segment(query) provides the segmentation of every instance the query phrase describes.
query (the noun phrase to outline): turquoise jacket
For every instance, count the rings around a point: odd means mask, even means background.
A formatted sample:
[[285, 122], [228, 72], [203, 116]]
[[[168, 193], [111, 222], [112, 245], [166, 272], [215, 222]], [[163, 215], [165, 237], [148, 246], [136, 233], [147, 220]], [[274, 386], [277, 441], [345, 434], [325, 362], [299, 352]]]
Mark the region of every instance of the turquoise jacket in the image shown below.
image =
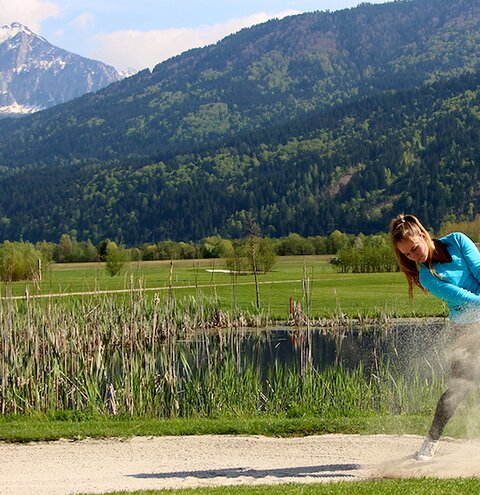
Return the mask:
[[449, 308], [451, 320], [456, 323], [471, 323], [480, 320], [480, 252], [472, 241], [464, 234], [456, 232], [439, 239], [446, 247], [452, 258], [452, 262], [433, 262], [432, 266], [439, 276], [432, 274], [427, 264], [421, 264], [420, 269], [420, 284], [435, 296], [445, 300]]

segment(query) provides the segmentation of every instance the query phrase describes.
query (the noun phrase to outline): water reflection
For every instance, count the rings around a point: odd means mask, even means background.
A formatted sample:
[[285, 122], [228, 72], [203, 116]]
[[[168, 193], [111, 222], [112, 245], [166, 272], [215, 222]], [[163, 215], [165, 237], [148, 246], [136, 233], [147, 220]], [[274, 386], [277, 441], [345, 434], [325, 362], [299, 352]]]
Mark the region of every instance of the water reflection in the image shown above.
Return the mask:
[[190, 365], [196, 368], [202, 368], [214, 353], [220, 353], [220, 360], [226, 354], [235, 356], [239, 372], [244, 362], [253, 365], [264, 377], [273, 366], [280, 365], [286, 368], [295, 367], [302, 371], [311, 364], [319, 372], [341, 365], [346, 369], [352, 370], [363, 364], [364, 370], [372, 370], [379, 361], [389, 361], [399, 373], [407, 374], [412, 369], [429, 374], [440, 371], [445, 367], [448, 357], [452, 335], [451, 327], [445, 319], [437, 320], [415, 320], [401, 321], [387, 326], [383, 325], [349, 329], [301, 328], [281, 327], [220, 331], [196, 334], [193, 338], [179, 343], [187, 353]]

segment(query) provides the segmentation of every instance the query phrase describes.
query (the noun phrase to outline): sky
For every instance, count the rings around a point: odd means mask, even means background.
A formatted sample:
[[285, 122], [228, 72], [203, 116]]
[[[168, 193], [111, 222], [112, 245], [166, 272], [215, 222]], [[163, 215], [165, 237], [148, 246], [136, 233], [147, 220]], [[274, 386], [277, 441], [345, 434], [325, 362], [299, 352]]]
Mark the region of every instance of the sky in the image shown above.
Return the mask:
[[[8, 25], [14, 22], [22, 23], [54, 45], [86, 57], [102, 61], [120, 70], [152, 68], [157, 64], [188, 49], [212, 44], [239, 30], [272, 19], [313, 11], [333, 11], [358, 5], [363, 0], [155, 0], [0, 0], [0, 25]], [[389, 0], [368, 0], [368, 3], [384, 3]]]

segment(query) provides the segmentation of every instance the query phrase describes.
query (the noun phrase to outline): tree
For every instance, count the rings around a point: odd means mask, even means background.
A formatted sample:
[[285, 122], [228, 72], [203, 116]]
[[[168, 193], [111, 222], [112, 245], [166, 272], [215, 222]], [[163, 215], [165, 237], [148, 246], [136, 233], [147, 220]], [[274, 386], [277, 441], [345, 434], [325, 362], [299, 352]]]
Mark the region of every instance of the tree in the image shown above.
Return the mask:
[[329, 236], [330, 252], [335, 253], [344, 248], [349, 247], [350, 243], [348, 235], [339, 231], [340, 230], [334, 230]]
[[204, 258], [215, 258], [226, 257], [230, 256], [233, 252], [233, 246], [230, 240], [223, 239], [219, 236], [211, 236], [206, 238], [202, 247], [202, 254]]
[[252, 268], [250, 263], [248, 254], [249, 254], [247, 245], [245, 243], [241, 243], [236, 245], [229, 255], [225, 259], [225, 263], [227, 267], [232, 273], [239, 274], [246, 274], [250, 272]]
[[42, 253], [31, 244], [26, 242], [15, 242], [5, 241], [0, 246], [0, 280], [10, 282], [22, 280], [32, 280], [38, 282], [41, 280], [42, 263]]
[[56, 261], [61, 263], [71, 261], [72, 254], [74, 249], [74, 242], [68, 234], [63, 234], [60, 239], [59, 243], [56, 250], [54, 254]]
[[[276, 256], [274, 250], [273, 242], [269, 239], [265, 238], [256, 238], [256, 267], [259, 272], [265, 274], [271, 271], [276, 262]], [[253, 270], [253, 260], [250, 256], [250, 263]]]
[[278, 254], [283, 255], [306, 255], [315, 254], [315, 248], [313, 243], [310, 239], [306, 239], [299, 235], [300, 234], [292, 233], [285, 238], [281, 239], [278, 245]]
[[397, 264], [391, 248], [386, 241], [384, 244], [382, 236], [373, 236], [369, 245], [368, 238], [365, 246], [360, 248], [353, 246], [345, 247], [339, 250], [332, 263], [340, 267], [342, 272], [364, 273], [377, 272], [390, 272], [398, 270]]
[[109, 241], [106, 246], [105, 255], [105, 268], [112, 277], [120, 273], [129, 259], [128, 258], [128, 252], [124, 248], [119, 246], [113, 241]]

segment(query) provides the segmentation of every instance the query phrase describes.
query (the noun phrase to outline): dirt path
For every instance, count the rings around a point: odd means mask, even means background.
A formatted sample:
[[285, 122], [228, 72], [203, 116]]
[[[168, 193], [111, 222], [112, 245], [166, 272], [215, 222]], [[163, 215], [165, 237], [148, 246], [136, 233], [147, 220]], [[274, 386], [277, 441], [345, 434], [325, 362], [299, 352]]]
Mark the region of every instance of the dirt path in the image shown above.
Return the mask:
[[[115, 289], [87, 291], [82, 291], [55, 293], [29, 293], [28, 295], [0, 296], [0, 300], [15, 300], [36, 299], [45, 299], [62, 298], [76, 296], [94, 295], [97, 296], [111, 294], [115, 294], [155, 292], [162, 292], [171, 290], [169, 286], [163, 286], [159, 287], [145, 287], [137, 288]], [[272, 285], [296, 283], [303, 283], [302, 279], [290, 279], [286, 280], [278, 280], [258, 281], [258, 285]], [[212, 289], [212, 283], [206, 284], [173, 285], [172, 290], [187, 289], [201, 289], [203, 288]], [[255, 281], [249, 281], [247, 282], [236, 282], [236, 286], [255, 286]], [[232, 287], [232, 282], [226, 283], [215, 283], [214, 287]], [[331, 278], [322, 277], [321, 282], [332, 280]], [[310, 282], [320, 281], [320, 279], [312, 278]], [[346, 280], [350, 278], [343, 277], [342, 280]]]
[[480, 476], [480, 439], [465, 441], [445, 439], [441, 442], [436, 458], [426, 464], [403, 458], [417, 450], [422, 438], [417, 436], [364, 435], [325, 435], [300, 438], [272, 438], [256, 436], [196, 436], [174, 437], [141, 437], [125, 440], [104, 440], [62, 441], [45, 443], [11, 444], [0, 443], [0, 495], [64, 495], [78, 493], [101, 493], [106, 491], [194, 487], [212, 485], [256, 484], [296, 482], [301, 483], [371, 479], [381, 477], [437, 476], [441, 477]]

